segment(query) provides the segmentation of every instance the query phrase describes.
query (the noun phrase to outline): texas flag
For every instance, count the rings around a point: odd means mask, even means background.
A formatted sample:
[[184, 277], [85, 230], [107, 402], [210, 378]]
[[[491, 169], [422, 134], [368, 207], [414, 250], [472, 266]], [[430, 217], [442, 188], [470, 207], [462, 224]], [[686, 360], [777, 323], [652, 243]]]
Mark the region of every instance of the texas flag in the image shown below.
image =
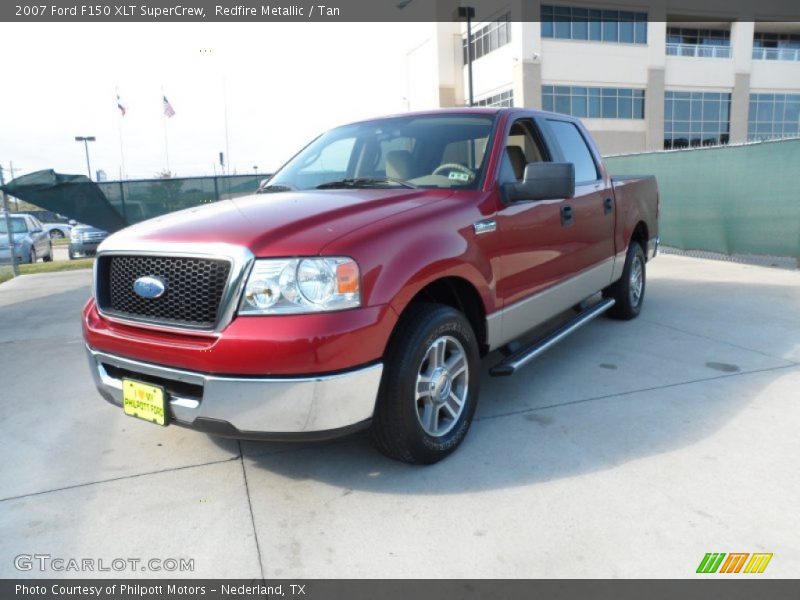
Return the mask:
[[167, 96], [163, 96], [163, 105], [164, 115], [169, 118], [173, 117], [175, 115], [175, 111], [170, 103], [166, 97]]

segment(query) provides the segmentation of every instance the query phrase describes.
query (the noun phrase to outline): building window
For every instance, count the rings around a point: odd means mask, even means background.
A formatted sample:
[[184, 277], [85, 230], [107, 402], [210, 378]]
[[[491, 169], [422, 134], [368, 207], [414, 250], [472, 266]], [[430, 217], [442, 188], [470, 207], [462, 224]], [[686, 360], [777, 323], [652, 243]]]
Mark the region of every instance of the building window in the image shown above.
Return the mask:
[[800, 94], [782, 94], [758, 93], [750, 95], [748, 118], [748, 140], [753, 141], [786, 137], [793, 137], [800, 136]]
[[[473, 33], [472, 38], [472, 58], [475, 60], [511, 42], [511, 32], [510, 13], [507, 13], [498, 19], [482, 27]], [[463, 61], [465, 65], [468, 62], [467, 51], [467, 39], [465, 35], [462, 42]]]
[[670, 149], [728, 144], [730, 127], [729, 122], [731, 94], [714, 92], [686, 92], [666, 91], [665, 96], [665, 117], [664, 121], [665, 133], [664, 148]]
[[666, 54], [672, 56], [711, 58], [730, 58], [731, 54], [730, 37], [730, 31], [726, 30], [667, 27], [667, 41]]
[[561, 6], [541, 5], [541, 35], [545, 38], [549, 38], [622, 43], [647, 44], [647, 13], [610, 10], [596, 10]]
[[754, 35], [753, 50], [752, 58], [762, 60], [781, 60], [800, 61], [800, 35], [756, 32]]
[[476, 101], [474, 106], [489, 107], [513, 107], [513, 91], [508, 90], [494, 95], [485, 97]]
[[544, 110], [557, 112], [577, 117], [613, 119], [644, 119], [644, 97], [645, 91], [641, 89], [562, 86], [542, 85], [542, 102]]

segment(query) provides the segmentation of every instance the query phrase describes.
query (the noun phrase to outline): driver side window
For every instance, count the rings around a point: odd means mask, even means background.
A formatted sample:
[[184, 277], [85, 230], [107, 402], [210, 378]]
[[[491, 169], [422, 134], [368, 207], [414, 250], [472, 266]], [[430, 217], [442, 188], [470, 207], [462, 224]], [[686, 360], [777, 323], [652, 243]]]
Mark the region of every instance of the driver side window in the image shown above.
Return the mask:
[[506, 141], [505, 149], [501, 165], [499, 179], [500, 183], [510, 183], [522, 180], [527, 163], [545, 161], [544, 156], [534, 134], [533, 124], [530, 119], [520, 119], [513, 122]]

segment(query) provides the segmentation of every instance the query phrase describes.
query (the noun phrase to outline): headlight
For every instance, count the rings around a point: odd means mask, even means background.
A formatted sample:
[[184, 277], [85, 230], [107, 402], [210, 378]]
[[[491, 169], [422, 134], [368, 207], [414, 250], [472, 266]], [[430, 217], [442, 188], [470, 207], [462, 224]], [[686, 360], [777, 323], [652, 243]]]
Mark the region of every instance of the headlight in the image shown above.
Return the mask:
[[333, 311], [360, 306], [360, 278], [357, 264], [352, 259], [343, 257], [327, 257], [322, 258], [288, 259], [266, 259], [256, 260], [245, 287], [239, 310], [239, 314], [294, 314]]

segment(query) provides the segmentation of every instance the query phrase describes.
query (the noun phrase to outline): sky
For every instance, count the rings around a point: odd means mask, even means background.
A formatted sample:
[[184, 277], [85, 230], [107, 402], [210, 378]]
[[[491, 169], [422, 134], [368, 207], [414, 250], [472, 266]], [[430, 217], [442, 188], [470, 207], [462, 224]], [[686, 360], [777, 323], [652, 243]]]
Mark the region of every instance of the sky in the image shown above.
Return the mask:
[[[168, 168], [176, 176], [206, 175], [221, 171], [218, 153], [226, 149], [225, 121], [227, 111], [227, 160], [229, 173], [271, 172], [322, 131], [346, 122], [407, 110], [406, 55], [411, 37], [419, 31], [420, 23], [357, 23], [349, 24], [299, 23], [80, 23], [67, 25], [54, 23], [2, 24], [0, 30], [5, 75], [0, 96], [0, 162], [8, 175], [13, 162], [14, 176], [41, 169], [87, 174], [84, 146], [74, 136], [96, 136], [89, 148], [92, 173], [102, 168], [110, 179], [151, 177]], [[163, 117], [162, 89], [177, 114], [168, 120]], [[116, 89], [128, 111], [123, 118], [116, 106]]]

